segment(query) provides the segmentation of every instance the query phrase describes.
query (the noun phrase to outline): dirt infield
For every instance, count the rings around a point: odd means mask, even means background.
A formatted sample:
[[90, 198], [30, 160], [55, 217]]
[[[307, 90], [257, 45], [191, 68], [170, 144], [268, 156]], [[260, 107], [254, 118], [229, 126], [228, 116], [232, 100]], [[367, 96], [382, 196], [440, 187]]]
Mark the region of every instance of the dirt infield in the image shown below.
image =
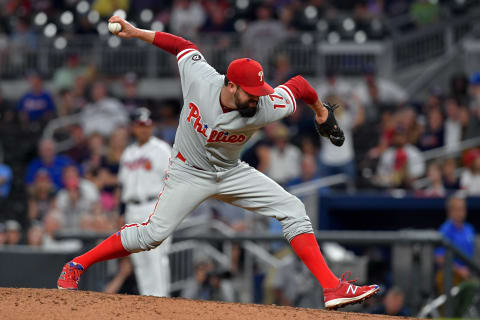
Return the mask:
[[79, 319], [83, 320], [98, 319], [136, 319], [145, 320], [154, 319], [183, 320], [192, 319], [196, 320], [211, 319], [225, 320], [230, 319], [240, 320], [251, 319], [270, 320], [293, 319], [297, 320], [310, 319], [320, 320], [327, 319], [339, 319], [343, 320], [358, 319], [364, 320], [371, 319], [402, 319], [397, 317], [391, 317], [308, 309], [262, 305], [200, 301], [176, 298], [162, 298], [126, 295], [119, 295], [85, 291], [64, 291], [53, 289], [5, 288], [0, 288], [0, 316], [2, 320], [35, 319]]

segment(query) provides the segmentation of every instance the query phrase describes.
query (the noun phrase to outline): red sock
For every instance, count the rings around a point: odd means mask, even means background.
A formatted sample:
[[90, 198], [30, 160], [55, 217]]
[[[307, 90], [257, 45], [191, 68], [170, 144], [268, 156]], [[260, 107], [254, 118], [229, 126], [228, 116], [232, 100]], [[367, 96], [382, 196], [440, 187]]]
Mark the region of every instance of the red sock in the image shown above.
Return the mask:
[[318, 280], [323, 288], [335, 288], [339, 284], [339, 280], [331, 271], [327, 265], [322, 255], [314, 235], [310, 233], [304, 233], [299, 235], [298, 235], [291, 240], [290, 245], [298, 256]]
[[121, 241], [120, 231], [112, 235], [108, 238], [103, 241], [94, 248], [82, 255], [73, 259], [73, 261], [82, 265], [85, 270], [90, 266], [95, 263], [111, 259], [123, 257], [132, 254], [123, 248]]

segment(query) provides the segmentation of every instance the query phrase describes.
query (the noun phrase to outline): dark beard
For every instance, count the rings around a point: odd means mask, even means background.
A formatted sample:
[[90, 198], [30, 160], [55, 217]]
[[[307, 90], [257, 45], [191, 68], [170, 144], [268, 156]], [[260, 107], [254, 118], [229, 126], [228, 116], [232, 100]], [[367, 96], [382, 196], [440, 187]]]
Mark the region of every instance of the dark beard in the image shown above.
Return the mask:
[[253, 117], [256, 113], [258, 109], [258, 101], [257, 104], [254, 106], [256, 107], [250, 107], [250, 103], [256, 101], [250, 100], [242, 104], [238, 103], [238, 101], [237, 97], [235, 97], [237, 109], [241, 116], [244, 117], [249, 117], [247, 118]]
[[252, 117], [256, 114], [258, 107], [258, 105], [254, 107], [249, 107], [249, 106], [245, 108], [245, 107], [240, 108], [240, 106], [236, 106], [238, 107], [238, 111], [242, 117]]

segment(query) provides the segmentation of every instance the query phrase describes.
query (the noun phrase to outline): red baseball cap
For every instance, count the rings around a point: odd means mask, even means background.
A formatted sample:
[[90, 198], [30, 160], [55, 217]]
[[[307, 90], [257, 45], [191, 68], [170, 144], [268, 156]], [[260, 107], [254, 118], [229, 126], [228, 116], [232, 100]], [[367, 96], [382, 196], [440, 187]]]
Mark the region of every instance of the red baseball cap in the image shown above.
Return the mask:
[[248, 58], [240, 58], [242, 59], [237, 59], [231, 62], [228, 68], [226, 77], [232, 82], [238, 85], [246, 92], [252, 95], [257, 96], [264, 96], [270, 94], [274, 92], [273, 88], [267, 83], [265, 82], [263, 69], [261, 65], [256, 61], [252, 59]]

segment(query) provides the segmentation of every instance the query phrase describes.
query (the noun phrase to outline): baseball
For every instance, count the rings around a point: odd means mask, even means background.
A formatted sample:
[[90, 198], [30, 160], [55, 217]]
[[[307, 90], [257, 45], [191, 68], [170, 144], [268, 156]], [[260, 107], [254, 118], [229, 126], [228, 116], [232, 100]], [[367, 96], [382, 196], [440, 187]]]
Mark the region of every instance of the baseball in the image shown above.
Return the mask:
[[116, 34], [121, 31], [122, 28], [120, 23], [115, 23], [115, 22], [113, 23], [108, 23], [108, 28], [111, 33]]

